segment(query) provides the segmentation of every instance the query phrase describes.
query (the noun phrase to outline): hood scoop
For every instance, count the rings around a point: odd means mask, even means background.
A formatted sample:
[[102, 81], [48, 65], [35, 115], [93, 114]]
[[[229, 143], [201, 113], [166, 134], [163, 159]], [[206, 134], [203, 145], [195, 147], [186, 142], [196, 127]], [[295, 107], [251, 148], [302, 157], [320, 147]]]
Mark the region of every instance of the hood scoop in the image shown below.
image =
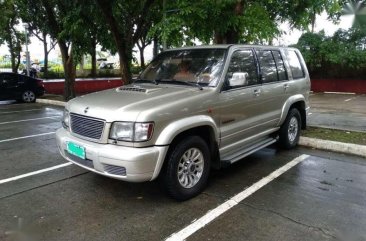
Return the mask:
[[133, 92], [150, 93], [156, 91], [162, 88], [144, 88], [140, 86], [135, 85], [133, 86], [124, 86], [117, 88], [117, 92], [125, 92], [125, 91], [129, 92]]

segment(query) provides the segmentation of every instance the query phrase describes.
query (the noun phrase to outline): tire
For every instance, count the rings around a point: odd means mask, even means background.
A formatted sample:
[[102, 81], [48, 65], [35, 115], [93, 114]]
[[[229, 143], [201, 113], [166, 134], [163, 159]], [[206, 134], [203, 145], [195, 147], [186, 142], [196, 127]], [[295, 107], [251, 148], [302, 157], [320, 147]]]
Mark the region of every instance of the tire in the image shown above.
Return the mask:
[[169, 196], [179, 201], [187, 200], [197, 195], [203, 191], [207, 184], [210, 168], [211, 159], [209, 149], [206, 142], [201, 137], [195, 136], [188, 136], [173, 146], [171, 151], [168, 154], [165, 165], [162, 171], [160, 180], [163, 187]]
[[302, 122], [301, 124], [301, 117], [299, 111], [295, 108], [291, 108], [286, 118], [279, 131], [279, 144], [281, 148], [286, 149], [291, 149], [295, 147], [298, 143], [300, 135]]
[[26, 90], [28, 91], [25, 91], [22, 93], [21, 100], [26, 103], [32, 103], [36, 101], [36, 96], [34, 92], [30, 90]]

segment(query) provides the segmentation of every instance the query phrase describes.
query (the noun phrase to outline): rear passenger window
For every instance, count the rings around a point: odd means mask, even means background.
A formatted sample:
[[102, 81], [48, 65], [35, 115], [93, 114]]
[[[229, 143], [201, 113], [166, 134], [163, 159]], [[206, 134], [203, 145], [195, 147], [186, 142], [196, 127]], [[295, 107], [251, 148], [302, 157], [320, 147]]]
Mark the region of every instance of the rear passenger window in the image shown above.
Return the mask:
[[262, 51], [257, 51], [257, 54], [260, 65], [262, 76], [262, 82], [265, 83], [275, 82], [278, 81], [277, 70], [275, 61], [271, 51], [267, 50], [264, 51], [260, 50]]
[[239, 86], [231, 87], [232, 88], [238, 88], [256, 84], [258, 83], [258, 79], [257, 70], [256, 66], [253, 52], [250, 50], [241, 50], [243, 51], [238, 51], [234, 52], [231, 58], [226, 78], [227, 83], [231, 78], [235, 77], [234, 74], [245, 74], [246, 78], [245, 77], [246, 80], [244, 84]]
[[287, 74], [284, 63], [283, 59], [281, 55], [280, 51], [272, 51], [273, 56], [274, 56], [277, 68], [277, 70], [279, 81], [289, 80], [288, 79]]
[[290, 65], [290, 69], [292, 73], [293, 79], [297, 79], [305, 77], [305, 74], [301, 64], [298, 56], [294, 50], [288, 50], [286, 53], [289, 65]]

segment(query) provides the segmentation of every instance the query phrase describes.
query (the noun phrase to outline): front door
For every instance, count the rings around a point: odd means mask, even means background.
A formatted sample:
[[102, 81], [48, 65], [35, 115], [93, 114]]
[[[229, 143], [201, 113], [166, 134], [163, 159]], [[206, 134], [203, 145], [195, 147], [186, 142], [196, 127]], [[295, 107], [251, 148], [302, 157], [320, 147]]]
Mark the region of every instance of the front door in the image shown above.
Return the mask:
[[[225, 78], [225, 82], [218, 101], [220, 120], [220, 130], [221, 134], [220, 145], [220, 154], [224, 155], [236, 150], [244, 145], [243, 140], [256, 134], [261, 127], [262, 105], [262, 88], [259, 80], [258, 71], [258, 67], [255, 60], [255, 56], [253, 50], [249, 48], [244, 49], [238, 49], [233, 52], [231, 56], [230, 61]], [[239, 77], [241, 78], [245, 76], [244, 81], [238, 82], [239, 85], [235, 85], [235, 81], [231, 79]]]

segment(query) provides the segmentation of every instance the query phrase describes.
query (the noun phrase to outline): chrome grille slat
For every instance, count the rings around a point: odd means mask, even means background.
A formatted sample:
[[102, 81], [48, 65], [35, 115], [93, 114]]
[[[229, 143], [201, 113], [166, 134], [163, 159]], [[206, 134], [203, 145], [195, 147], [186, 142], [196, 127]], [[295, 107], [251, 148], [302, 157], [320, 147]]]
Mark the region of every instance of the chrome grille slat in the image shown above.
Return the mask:
[[101, 138], [104, 128], [105, 124], [104, 120], [98, 119], [97, 119], [72, 113], [70, 114], [71, 130], [72, 132], [81, 136], [86, 137], [92, 139], [98, 140]]
[[122, 176], [126, 176], [126, 168], [124, 167], [117, 166], [106, 164], [104, 166], [104, 170], [105, 172], [110, 174]]

